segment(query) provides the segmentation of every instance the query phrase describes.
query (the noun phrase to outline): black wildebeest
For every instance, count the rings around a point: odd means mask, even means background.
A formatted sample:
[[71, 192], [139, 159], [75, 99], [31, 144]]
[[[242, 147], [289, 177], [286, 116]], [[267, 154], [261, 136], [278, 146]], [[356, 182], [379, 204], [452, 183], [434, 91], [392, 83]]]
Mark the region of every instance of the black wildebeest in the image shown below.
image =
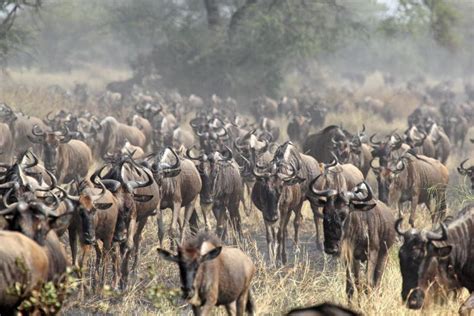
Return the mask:
[[252, 316], [255, 312], [255, 306], [251, 292], [251, 282], [256, 269], [251, 259], [244, 253], [240, 249], [222, 246], [218, 239], [205, 233], [201, 233], [191, 239], [187, 240], [183, 244], [178, 246], [178, 254], [174, 255], [165, 250], [158, 249], [158, 253], [163, 259], [177, 263], [180, 273], [183, 296], [192, 306], [195, 315], [208, 315], [214, 306], [224, 305], [229, 315], [242, 315], [246, 312]]
[[320, 191], [311, 186], [311, 191], [324, 207], [323, 211], [324, 243], [325, 252], [332, 255], [342, 255], [347, 268], [346, 287], [346, 292], [350, 300], [354, 293], [354, 283], [360, 294], [360, 283], [359, 279], [360, 269], [360, 262], [367, 262], [368, 288], [377, 288], [380, 284], [383, 272], [388, 256], [388, 250], [394, 244], [396, 236], [394, 228], [395, 220], [391, 210], [382, 202], [373, 199], [372, 191], [367, 183], [363, 182], [351, 191], [339, 191], [331, 189]]
[[406, 231], [401, 231], [402, 218], [396, 222], [396, 230], [403, 237], [404, 242], [399, 252], [400, 266], [403, 280], [402, 289], [402, 299], [408, 303], [408, 307], [412, 309], [420, 309], [424, 304], [427, 291], [433, 283], [449, 290], [456, 290], [464, 287], [470, 292], [470, 296], [460, 308], [460, 313], [467, 315], [474, 309], [474, 267], [472, 263], [474, 259], [474, 245], [472, 237], [474, 233], [474, 205], [470, 204], [460, 211], [456, 219], [447, 224], [441, 222], [441, 228], [436, 231], [420, 231], [416, 229], [410, 229]]

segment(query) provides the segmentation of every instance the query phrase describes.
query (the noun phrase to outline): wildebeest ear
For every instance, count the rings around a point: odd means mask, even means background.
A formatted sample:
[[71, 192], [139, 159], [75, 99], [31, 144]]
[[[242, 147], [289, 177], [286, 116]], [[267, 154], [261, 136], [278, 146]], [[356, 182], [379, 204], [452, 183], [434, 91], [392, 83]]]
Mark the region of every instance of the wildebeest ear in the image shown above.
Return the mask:
[[94, 203], [95, 208], [101, 210], [105, 210], [110, 208], [113, 204], [111, 203]]
[[146, 195], [134, 194], [133, 199], [134, 197], [134, 200], [141, 203], [145, 203], [150, 201], [155, 196], [151, 195]]
[[159, 248], [157, 248], [157, 249], [159, 256], [165, 260], [173, 262], [179, 262], [179, 260], [178, 256], [174, 255], [167, 251], [163, 249]]
[[200, 262], [203, 262], [215, 259], [221, 252], [222, 251], [222, 247], [216, 247], [201, 257]]
[[354, 210], [361, 211], [369, 211], [375, 207], [377, 205], [374, 203], [365, 203], [361, 204], [351, 203], [352, 206]]
[[58, 216], [48, 218], [49, 226], [52, 229], [57, 230], [61, 230], [65, 229], [69, 226], [74, 214], [73, 212], [67, 212], [69, 213], [65, 213]]
[[432, 252], [434, 256], [442, 258], [449, 256], [452, 250], [452, 246], [448, 245], [449, 246], [441, 247], [437, 247], [433, 246], [432, 248]]

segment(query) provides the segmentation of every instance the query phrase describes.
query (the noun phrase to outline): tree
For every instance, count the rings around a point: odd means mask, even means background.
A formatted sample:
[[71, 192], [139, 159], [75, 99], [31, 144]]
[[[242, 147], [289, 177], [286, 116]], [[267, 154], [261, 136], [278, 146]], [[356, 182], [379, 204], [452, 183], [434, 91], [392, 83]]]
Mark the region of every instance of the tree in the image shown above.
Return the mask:
[[33, 0], [29, 1], [25, 0], [0, 0], [0, 67], [4, 67], [5, 65], [8, 53], [12, 50], [21, 49], [27, 37], [28, 32], [25, 29], [15, 28], [14, 24], [19, 13], [25, 8], [30, 8], [37, 9], [41, 6], [42, 2], [41, 0]]

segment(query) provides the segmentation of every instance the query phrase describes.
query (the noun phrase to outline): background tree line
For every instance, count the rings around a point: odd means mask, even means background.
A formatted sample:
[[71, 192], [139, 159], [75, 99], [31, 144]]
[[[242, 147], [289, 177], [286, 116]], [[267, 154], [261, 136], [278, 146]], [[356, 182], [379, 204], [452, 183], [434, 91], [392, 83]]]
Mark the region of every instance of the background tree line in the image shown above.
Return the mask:
[[179, 0], [102, 0], [57, 0], [31, 1], [0, 0], [0, 61], [11, 65], [34, 66], [47, 71], [68, 70], [92, 62], [121, 67], [128, 64], [137, 76], [153, 73], [159, 74], [167, 86], [178, 88], [185, 93], [255, 96], [263, 94], [276, 96], [283, 81], [287, 74], [296, 71], [302, 74], [328, 66], [340, 72], [382, 70], [401, 75], [431, 74], [436, 75], [472, 75], [474, 68], [473, 56], [474, 30], [474, 3], [469, 0], [393, 0], [394, 7], [389, 11], [385, 4], [375, 0]]

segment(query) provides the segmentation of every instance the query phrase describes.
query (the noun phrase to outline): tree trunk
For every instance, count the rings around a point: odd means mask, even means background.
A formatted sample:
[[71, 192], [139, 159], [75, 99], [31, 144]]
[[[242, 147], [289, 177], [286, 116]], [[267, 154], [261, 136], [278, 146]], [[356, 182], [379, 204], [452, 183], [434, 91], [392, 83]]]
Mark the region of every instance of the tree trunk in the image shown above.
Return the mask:
[[209, 29], [215, 29], [219, 25], [220, 21], [218, 0], [204, 0], [205, 7], [207, 12], [207, 16], [208, 24]]

